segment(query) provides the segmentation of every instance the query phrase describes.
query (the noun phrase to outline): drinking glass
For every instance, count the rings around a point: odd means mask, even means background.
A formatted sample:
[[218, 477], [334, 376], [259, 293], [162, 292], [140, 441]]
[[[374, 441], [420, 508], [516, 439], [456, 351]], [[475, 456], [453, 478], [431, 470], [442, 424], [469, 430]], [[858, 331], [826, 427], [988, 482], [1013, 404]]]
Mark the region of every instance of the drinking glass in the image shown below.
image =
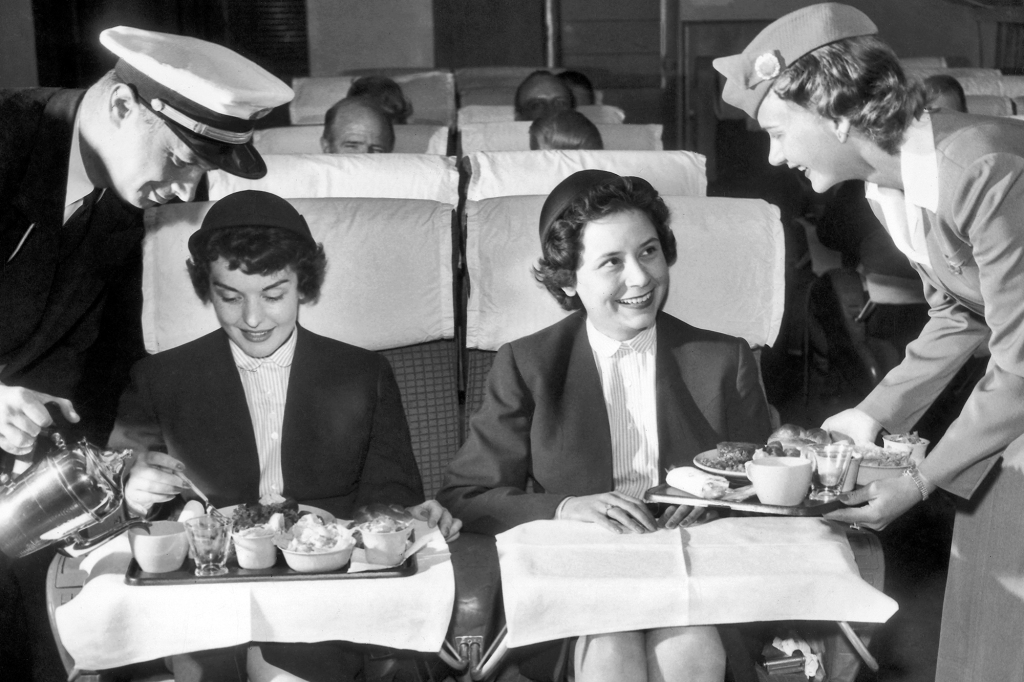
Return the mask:
[[231, 536], [232, 521], [226, 517], [208, 515], [204, 515], [191, 518], [184, 522], [187, 537], [196, 565], [195, 576], [215, 576], [227, 573], [226, 564]]
[[813, 479], [813, 489], [809, 498], [820, 501], [829, 501], [838, 497], [840, 493], [854, 453], [851, 444], [844, 442], [839, 442], [817, 447], [813, 450], [816, 473]]

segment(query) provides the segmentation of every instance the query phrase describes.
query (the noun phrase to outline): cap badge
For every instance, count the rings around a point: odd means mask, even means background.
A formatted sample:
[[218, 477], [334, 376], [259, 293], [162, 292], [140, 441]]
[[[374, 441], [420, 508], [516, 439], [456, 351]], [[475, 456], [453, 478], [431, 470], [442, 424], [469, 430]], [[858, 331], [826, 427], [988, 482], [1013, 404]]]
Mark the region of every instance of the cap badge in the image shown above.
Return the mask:
[[755, 59], [753, 67], [754, 73], [759, 79], [753, 85], [768, 80], [776, 78], [780, 73], [782, 68], [782, 64], [777, 51], [763, 53]]

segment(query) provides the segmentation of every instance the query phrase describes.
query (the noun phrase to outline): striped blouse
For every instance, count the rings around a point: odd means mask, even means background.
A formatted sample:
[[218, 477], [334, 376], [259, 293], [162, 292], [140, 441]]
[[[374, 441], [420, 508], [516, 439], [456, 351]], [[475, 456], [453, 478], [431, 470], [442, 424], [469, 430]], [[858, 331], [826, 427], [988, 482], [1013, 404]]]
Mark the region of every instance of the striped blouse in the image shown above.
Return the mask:
[[290, 371], [294, 355], [297, 335], [293, 332], [287, 341], [272, 354], [264, 358], [256, 358], [248, 355], [232, 341], [229, 345], [243, 385], [256, 441], [260, 467], [260, 479], [259, 490], [261, 498], [271, 494], [283, 496], [284, 485], [281, 458], [281, 437]]

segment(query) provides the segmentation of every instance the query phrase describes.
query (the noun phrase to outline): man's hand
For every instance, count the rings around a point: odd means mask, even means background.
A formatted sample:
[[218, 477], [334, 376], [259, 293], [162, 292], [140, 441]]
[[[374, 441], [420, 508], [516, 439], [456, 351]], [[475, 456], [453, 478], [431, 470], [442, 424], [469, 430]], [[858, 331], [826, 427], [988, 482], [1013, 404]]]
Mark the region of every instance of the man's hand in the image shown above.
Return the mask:
[[131, 511], [144, 518], [154, 504], [165, 502], [173, 498], [186, 488], [185, 483], [173, 472], [185, 470], [185, 464], [165, 453], [148, 451], [138, 456], [130, 471], [125, 490], [125, 498]]
[[461, 520], [452, 517], [450, 512], [435, 500], [430, 500], [412, 507], [408, 507], [407, 511], [416, 519], [426, 521], [429, 527], [438, 527], [447, 542], [451, 542], [458, 538], [462, 524]]
[[30, 455], [41, 429], [53, 423], [45, 405], [49, 403], [57, 404], [65, 418], [72, 423], [78, 422], [80, 418], [69, 400], [30, 390], [23, 387], [0, 385], [0, 448], [17, 456]]
[[821, 428], [833, 435], [842, 435], [853, 439], [856, 444], [868, 445], [874, 443], [883, 425], [866, 413], [856, 408], [852, 408], [843, 411], [825, 420]]
[[596, 523], [615, 533], [639, 533], [654, 532], [657, 528], [655, 519], [646, 506], [638, 500], [621, 493], [614, 491], [610, 492], [569, 498], [562, 507], [559, 518], [564, 519]]
[[908, 475], [892, 478], [877, 480], [864, 487], [843, 495], [839, 498], [847, 505], [860, 505], [866, 502], [866, 506], [842, 509], [825, 514], [826, 519], [852, 524], [856, 523], [875, 530], [881, 530], [916, 504], [921, 501], [921, 494], [913, 480]]

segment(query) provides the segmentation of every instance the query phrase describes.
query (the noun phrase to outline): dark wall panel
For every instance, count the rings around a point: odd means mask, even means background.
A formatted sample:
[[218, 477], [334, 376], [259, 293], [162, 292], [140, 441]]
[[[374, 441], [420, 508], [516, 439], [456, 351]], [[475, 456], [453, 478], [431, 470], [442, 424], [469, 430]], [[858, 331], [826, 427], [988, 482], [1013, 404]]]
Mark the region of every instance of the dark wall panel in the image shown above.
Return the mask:
[[545, 62], [544, 0], [433, 0], [435, 35], [435, 63], [437, 67], [455, 68], [479, 66], [543, 66]]

